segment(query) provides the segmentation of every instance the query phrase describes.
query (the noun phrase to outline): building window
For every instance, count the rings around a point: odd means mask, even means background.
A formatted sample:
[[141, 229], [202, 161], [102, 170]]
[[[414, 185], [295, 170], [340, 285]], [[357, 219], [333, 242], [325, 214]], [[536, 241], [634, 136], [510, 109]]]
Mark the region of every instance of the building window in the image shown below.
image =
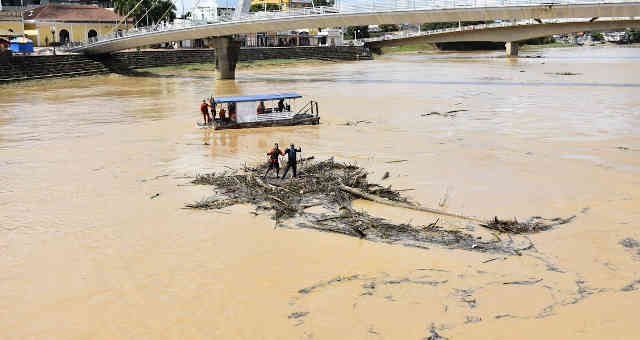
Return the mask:
[[69, 32], [65, 29], [61, 29], [59, 33], [59, 41], [61, 44], [65, 44], [69, 42], [70, 40], [70, 36]]
[[88, 32], [88, 38], [89, 40], [94, 39], [96, 38], [98, 34], [97, 33], [95, 30], [91, 29]]

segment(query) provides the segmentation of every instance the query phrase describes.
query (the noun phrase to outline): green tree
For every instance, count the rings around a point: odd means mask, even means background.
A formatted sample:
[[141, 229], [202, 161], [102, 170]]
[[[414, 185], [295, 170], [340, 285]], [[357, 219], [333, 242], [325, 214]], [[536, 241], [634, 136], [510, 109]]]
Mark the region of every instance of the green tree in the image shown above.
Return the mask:
[[335, 1], [333, 0], [313, 0], [314, 7], [315, 6], [322, 6], [329, 7], [334, 6]]
[[366, 26], [348, 26], [345, 32], [345, 38], [348, 39], [354, 39], [355, 35], [355, 32], [358, 31], [357, 34], [357, 39], [365, 38], [369, 38], [368, 26], [364, 25]]
[[627, 40], [632, 43], [636, 42], [640, 42], [640, 30], [636, 29], [630, 29], [626, 31], [626, 40]]
[[[128, 17], [132, 19], [134, 23], [140, 21], [140, 25], [146, 25], [147, 21], [145, 14], [148, 10], [148, 23], [156, 23], [162, 20], [173, 21], [176, 17], [176, 5], [170, 0], [142, 0], [142, 2]], [[114, 0], [113, 4], [115, 12], [121, 16], [125, 16], [135, 7], [139, 0]]]
[[604, 37], [602, 33], [598, 32], [592, 32], [590, 33], [592, 41], [603, 41], [604, 39]]
[[465, 22], [460, 22], [462, 23], [454, 22], [446, 22], [426, 23], [421, 25], [421, 30], [426, 31], [436, 30], [441, 29], [458, 27], [459, 25], [463, 26], [476, 25], [488, 23], [491, 23], [491, 21], [469, 21]]
[[535, 38], [527, 40], [521, 42], [522, 44], [531, 45], [543, 45], [553, 43], [555, 42], [555, 40], [552, 36], [548, 36], [548, 37]]
[[[148, 15], [150, 16], [150, 21], [157, 22], [161, 20], [165, 20], [171, 23], [176, 17], [176, 7], [172, 0], [162, 0], [161, 1], [157, 1], [157, 3], [151, 10]], [[148, 2], [153, 6], [152, 1]], [[164, 15], [164, 18], [161, 17]]]
[[[264, 11], [264, 4], [252, 4], [250, 8], [250, 12], [259, 12]], [[267, 11], [278, 11], [280, 10], [280, 6], [276, 4], [267, 3]]]
[[399, 31], [400, 29], [398, 25], [390, 24], [383, 24], [378, 26], [382, 32], [390, 32]]

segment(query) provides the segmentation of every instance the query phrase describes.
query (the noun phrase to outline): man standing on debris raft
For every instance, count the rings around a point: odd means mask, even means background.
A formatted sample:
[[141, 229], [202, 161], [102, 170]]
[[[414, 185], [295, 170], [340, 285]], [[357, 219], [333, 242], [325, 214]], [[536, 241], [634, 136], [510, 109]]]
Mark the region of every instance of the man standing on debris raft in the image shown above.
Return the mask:
[[279, 147], [278, 143], [275, 143], [274, 148], [266, 154], [270, 156], [269, 159], [269, 166], [265, 174], [264, 175], [264, 179], [272, 168], [276, 168], [276, 178], [280, 177], [279, 176], [279, 172], [280, 168], [278, 157], [280, 156], [284, 156], [284, 154], [279, 148]]
[[297, 177], [297, 165], [296, 152], [301, 152], [301, 148], [295, 149], [294, 144], [291, 144], [290, 147], [285, 150], [285, 153], [288, 157], [287, 166], [286, 164], [285, 170], [283, 174], [282, 179], [284, 179], [290, 167], [291, 168], [292, 168], [293, 173], [292, 177], [294, 178]]

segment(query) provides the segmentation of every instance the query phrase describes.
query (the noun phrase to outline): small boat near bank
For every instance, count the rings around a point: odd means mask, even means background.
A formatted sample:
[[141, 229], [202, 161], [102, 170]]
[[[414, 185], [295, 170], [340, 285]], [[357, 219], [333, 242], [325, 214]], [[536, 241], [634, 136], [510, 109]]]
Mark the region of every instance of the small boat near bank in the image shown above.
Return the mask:
[[[222, 119], [214, 119], [213, 123], [209, 125], [216, 130], [231, 129], [255, 128], [285, 126], [308, 125], [318, 125], [320, 119], [319, 115], [318, 104], [316, 101], [309, 101], [299, 108], [295, 108], [295, 100], [302, 98], [302, 95], [295, 93], [285, 93], [283, 94], [270, 94], [247, 96], [239, 96], [217, 97], [213, 101], [217, 107], [225, 112]], [[199, 122], [198, 126], [206, 126]]]

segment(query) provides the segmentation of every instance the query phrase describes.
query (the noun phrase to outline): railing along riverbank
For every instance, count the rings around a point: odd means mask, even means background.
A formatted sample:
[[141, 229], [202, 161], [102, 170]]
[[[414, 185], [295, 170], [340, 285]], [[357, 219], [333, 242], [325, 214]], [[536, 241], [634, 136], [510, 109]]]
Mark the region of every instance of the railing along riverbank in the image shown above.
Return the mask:
[[[156, 50], [127, 51], [91, 56], [78, 54], [37, 56], [14, 56], [0, 59], [0, 84], [18, 81], [85, 76], [110, 73], [126, 73], [131, 70], [143, 68], [200, 63], [215, 64], [216, 60], [215, 49], [158, 49]], [[367, 48], [360, 47], [337, 46], [339, 47], [304, 47], [260, 48], [241, 48], [239, 60], [249, 62], [258, 60], [281, 59], [309, 59], [354, 61], [372, 59], [371, 54]], [[214, 71], [213, 65], [211, 71]]]

